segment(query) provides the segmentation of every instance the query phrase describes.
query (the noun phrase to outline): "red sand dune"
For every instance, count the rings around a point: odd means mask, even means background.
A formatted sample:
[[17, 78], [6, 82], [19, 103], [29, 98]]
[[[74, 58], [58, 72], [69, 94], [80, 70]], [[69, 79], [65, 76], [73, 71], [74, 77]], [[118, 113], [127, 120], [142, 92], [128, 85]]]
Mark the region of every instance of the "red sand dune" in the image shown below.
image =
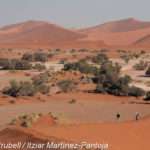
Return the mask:
[[104, 142], [109, 144], [111, 150], [135, 150], [148, 149], [150, 146], [149, 140], [150, 136], [148, 130], [149, 132], [150, 127], [149, 126], [150, 121], [150, 117], [145, 117], [147, 118], [142, 119], [137, 122], [136, 121], [117, 123], [97, 123], [81, 124], [73, 126], [57, 126], [49, 127], [51, 126], [43, 127], [34, 127], [34, 130], [44, 133], [45, 135], [54, 136], [58, 138], [65, 138], [63, 139], [74, 141], [79, 143], [85, 141], [90, 143], [99, 142]]
[[82, 32], [90, 34], [89, 35], [88, 40], [97, 40], [97, 39], [105, 41], [107, 44], [114, 45], [127, 45], [131, 44], [139, 39], [143, 37], [149, 33], [150, 35], [150, 22], [145, 22], [139, 21], [133, 18], [128, 18], [130, 19], [119, 20], [121, 21], [115, 21], [107, 23], [94, 27], [83, 29], [78, 31]]
[[150, 46], [150, 34], [136, 41], [134, 44], [139, 45], [145, 45]]
[[71, 41], [86, 37], [87, 37], [87, 35], [83, 33], [79, 33], [79, 32], [66, 29], [57, 25], [48, 23], [46, 22], [33, 21], [29, 21], [27, 22], [14, 25], [7, 26], [0, 29], [0, 39], [1, 43], [12, 43], [31, 42], [35, 43], [42, 42], [56, 42]]
[[143, 22], [138, 20], [134, 18], [128, 18], [130, 19], [126, 19], [117, 21], [110, 22], [94, 27], [84, 29], [78, 30], [80, 31], [88, 33], [97, 33], [95, 34], [99, 33], [97, 34], [109, 33], [124, 32], [133, 31], [146, 28], [150, 28], [150, 22]]
[[[60, 142], [73, 143], [62, 139], [59, 139], [51, 136], [47, 136], [43, 134], [38, 132], [31, 129], [24, 128], [18, 127], [13, 127], [15, 128], [11, 127], [13, 128], [7, 128], [1, 131], [0, 132], [0, 139], [1, 143], [4, 143], [8, 144], [9, 142], [12, 143], [16, 143], [21, 142], [23, 146], [24, 142], [27, 142], [43, 144], [47, 144], [47, 142], [62, 143]], [[43, 148], [25, 148], [27, 147], [27, 143], [26, 144], [26, 145], [24, 149], [25, 150], [32, 150], [30, 149], [34, 150], [41, 149], [46, 149], [45, 147]], [[56, 150], [56, 148], [49, 148], [52, 150]], [[15, 148], [15, 150], [19, 149], [20, 148]], [[58, 150], [60, 150], [59, 147]], [[2, 150], [5, 148], [1, 149]]]
[[[150, 27], [148, 28], [138, 30], [123, 32], [110, 33], [106, 34], [90, 34], [88, 38], [84, 38], [84, 40], [87, 39], [93, 41], [98, 39], [101, 40], [106, 41], [104, 42], [108, 45], [117, 46], [117, 45], [119, 46], [130, 45], [137, 41], [138, 40], [144, 37], [145, 36], [150, 34]], [[135, 45], [131, 45], [133, 46]]]
[[136, 19], [131, 18], [129, 19], [125, 19], [123, 20], [110, 22], [105, 24], [90, 28], [88, 28], [76, 31], [64, 28], [60, 26], [46, 22], [38, 21], [30, 21], [23, 23], [12, 25], [6, 26], [0, 29], [0, 47], [23, 48], [55, 48], [70, 49], [74, 48], [78, 49], [83, 48], [92, 49], [96, 49], [107, 48], [112, 49], [119, 48], [119, 47], [116, 46], [123, 46], [121, 48], [125, 48], [125, 44], [126, 45], [131, 48], [137, 48], [137, 46], [141, 48], [141, 45], [137, 45], [133, 44], [133, 43], [146, 36], [150, 34], [150, 22], [144, 22], [136, 20]]
[[[27, 141], [41, 143], [45, 143], [48, 141], [60, 142], [65, 141], [71, 141], [79, 143], [83, 142], [92, 143], [108, 143], [109, 145], [109, 149], [114, 150], [139, 150], [143, 149], [146, 150], [150, 147], [150, 143], [149, 141], [150, 135], [148, 131], [150, 130], [150, 125], [149, 127], [150, 120], [150, 116], [145, 118], [138, 121], [134, 121], [118, 123], [85, 123], [76, 125], [66, 126], [53, 126], [49, 125], [49, 120], [47, 122], [48, 124], [40, 124], [40, 126], [34, 126], [30, 129], [31, 128], [23, 128], [19, 127], [7, 128], [0, 132], [0, 141], [5, 143], [12, 142], [19, 142], [17, 141], [23, 142]], [[45, 118], [43, 118], [47, 120], [49, 119]]]

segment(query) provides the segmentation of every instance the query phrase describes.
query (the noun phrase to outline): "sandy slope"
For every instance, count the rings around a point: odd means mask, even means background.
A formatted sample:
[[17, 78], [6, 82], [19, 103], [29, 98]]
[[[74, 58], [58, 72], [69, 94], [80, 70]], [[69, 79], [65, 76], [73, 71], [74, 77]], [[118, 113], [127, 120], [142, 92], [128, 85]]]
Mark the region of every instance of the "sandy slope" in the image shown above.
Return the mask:
[[[39, 132], [35, 131], [31, 129], [22, 128], [20, 127], [21, 128], [17, 127], [15, 128], [11, 127], [13, 128], [7, 128], [2, 131], [0, 131], [0, 139], [1, 143], [5, 143], [6, 144], [10, 142], [11, 143], [16, 143], [21, 142], [23, 147], [23, 144], [26, 142], [25, 148], [21, 148], [24, 150], [46, 150], [46, 146], [45, 146], [42, 148], [27, 148], [27, 142], [35, 143], [39, 144], [43, 144], [47, 145], [48, 142], [60, 143], [63, 142], [70, 143], [74, 143], [69, 141], [71, 140], [69, 140], [67, 141], [63, 139], [56, 138], [52, 136], [47, 136]], [[52, 150], [57, 150], [54, 148], [49, 148]], [[15, 150], [17, 150], [20, 148], [16, 149], [15, 147]], [[4, 149], [7, 150], [9, 149]], [[2, 148], [1, 150], [3, 150]], [[60, 150], [59, 148], [58, 150]]]
[[140, 39], [149, 34], [150, 34], [150, 26], [149, 28], [141, 29], [133, 31], [121, 32], [111, 33], [95, 34], [97, 33], [93, 34], [90, 34], [88, 38], [84, 38], [86, 39], [91, 40], [93, 40], [93, 41], [97, 39], [105, 41], [106, 44], [111, 45], [129, 45]]
[[38, 47], [43, 47], [60, 48], [66, 49], [77, 48], [75, 49], [84, 48], [94, 49], [107, 48], [112, 48], [107, 45], [129, 45], [142, 38], [149, 34], [150, 34], [150, 22], [144, 22], [136, 20], [137, 19], [129, 18], [131, 19], [126, 19], [103, 24], [103, 25], [98, 26], [90, 28], [80, 30], [76, 31], [64, 28], [55, 24], [51, 24], [47, 22], [35, 21], [30, 21], [23, 23], [12, 25], [6, 26], [0, 29], [0, 46], [7, 47], [5, 46], [16, 47], [26, 47], [24, 46], [30, 47], [30, 48], [35, 46]]
[[91, 123], [81, 124], [69, 126], [52, 126], [49, 124], [45, 125], [40, 124], [40, 126], [34, 126], [30, 129], [26, 129], [18, 127], [12, 128], [7, 128], [0, 132], [0, 141], [6, 143], [10, 141], [13, 142], [19, 142], [17, 141], [26, 142], [24, 141], [37, 142], [44, 143], [48, 141], [60, 142], [65, 140], [66, 141], [71, 141], [79, 143], [83, 142], [92, 143], [90, 144], [99, 143], [108, 143], [109, 145], [109, 149], [107, 150], [139, 150], [143, 149], [145, 150], [149, 149], [150, 145], [149, 139], [150, 135], [148, 131], [150, 130], [150, 117], [149, 117], [136, 121], [127, 122], [119, 123]]
[[77, 32], [78, 31], [73, 31], [54, 24], [52, 24], [45, 22], [31, 21], [29, 21], [24, 23], [13, 25], [7, 26], [3, 28], [0, 29], [0, 39], [1, 43], [10, 43], [30, 42], [36, 43], [41, 42], [59, 42], [76, 40], [87, 36], [86, 34]]
[[135, 121], [131, 122], [119, 123], [100, 123], [88, 124], [84, 124], [73, 126], [51, 127], [39, 128], [35, 128], [33, 129], [41, 132], [47, 135], [55, 136], [56, 137], [68, 139], [73, 141], [82, 142], [84, 141], [92, 143], [95, 142], [104, 142], [109, 144], [111, 150], [135, 150], [148, 149], [150, 146], [149, 140], [150, 136], [148, 131], [150, 130], [149, 124], [150, 122], [150, 118], [148, 118], [137, 122]]
[[145, 45], [149, 46], [150, 44], [150, 34], [148, 34], [148, 35], [136, 41], [134, 44], [139, 45]]
[[80, 31], [88, 33], [97, 33], [95, 34], [99, 33], [97, 34], [109, 33], [124, 32], [133, 31], [146, 28], [150, 28], [150, 22], [143, 22], [138, 20], [134, 18], [128, 18], [130, 19], [126, 19], [117, 21], [109, 22], [104, 24], [89, 28], [78, 30]]

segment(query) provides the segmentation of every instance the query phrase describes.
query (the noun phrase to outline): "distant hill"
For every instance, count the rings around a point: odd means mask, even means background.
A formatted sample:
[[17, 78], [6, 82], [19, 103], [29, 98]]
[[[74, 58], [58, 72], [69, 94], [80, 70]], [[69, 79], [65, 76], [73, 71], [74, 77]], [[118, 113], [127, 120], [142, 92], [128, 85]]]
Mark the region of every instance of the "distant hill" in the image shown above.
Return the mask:
[[16, 42], [16, 43], [32, 41], [33, 42], [54, 42], [71, 41], [87, 37], [87, 34], [81, 33], [67, 29], [64, 28], [55, 24], [51, 24], [47, 22], [35, 21], [28, 21], [28, 22], [12, 25], [6, 26], [0, 29], [0, 43], [4, 43], [2, 42], [9, 43]]
[[[17, 47], [17, 46], [22, 47], [36, 47], [34, 46], [42, 47], [46, 45], [47, 43], [47, 46], [53, 48], [53, 47], [66, 48], [70, 49], [73, 48], [87, 48], [98, 49], [103, 48], [109, 46], [126, 46], [131, 45], [135, 46], [140, 41], [142, 42], [149, 34], [150, 36], [150, 22], [143, 22], [133, 18], [128, 18], [130, 19], [126, 19], [117, 21], [110, 22], [97, 26], [94, 27], [77, 30], [75, 30], [67, 29], [58, 25], [42, 21], [33, 21], [33, 20], [22, 23], [11, 25], [6, 26], [2, 28], [0, 28], [0, 47], [4, 47], [8, 46]], [[143, 39], [141, 38], [146, 37]]]
[[150, 22], [143, 22], [136, 20], [138, 19], [132, 18], [128, 18], [130, 19], [126, 19], [117, 21], [109, 22], [104, 24], [89, 28], [81, 29], [80, 31], [87, 33], [93, 33], [100, 34], [107, 33], [111, 33], [124, 32], [133, 31], [146, 28], [150, 28]]

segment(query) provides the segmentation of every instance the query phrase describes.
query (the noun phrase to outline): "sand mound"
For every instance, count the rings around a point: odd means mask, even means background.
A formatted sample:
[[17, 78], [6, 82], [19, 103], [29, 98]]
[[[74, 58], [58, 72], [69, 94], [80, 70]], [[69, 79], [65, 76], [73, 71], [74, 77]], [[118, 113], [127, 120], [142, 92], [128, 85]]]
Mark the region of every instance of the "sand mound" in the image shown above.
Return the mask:
[[[62, 139], [60, 139], [53, 137], [46, 136], [42, 134], [31, 129], [23, 128], [18, 128], [14, 127], [16, 128], [7, 128], [1, 131], [0, 134], [0, 139], [1, 143], [6, 143], [6, 144], [10, 142], [11, 143], [16, 143], [20, 142], [22, 143], [27, 142], [36, 143], [40, 143], [47, 144], [49, 142], [59, 143], [63, 142], [70, 143], [72, 142], [68, 142]], [[24, 148], [24, 150], [29, 149], [36, 150], [39, 148]], [[51, 148], [49, 149], [53, 150], [56, 148]], [[39, 149], [46, 149], [46, 147], [42, 148]], [[20, 149], [18, 148], [14, 150]], [[28, 145], [24, 146], [27, 147], [27, 146]], [[60, 150], [60, 148], [57, 149]]]
[[47, 135], [49, 135], [54, 136], [58, 138], [64, 138], [64, 136], [66, 140], [68, 139], [72, 141], [76, 141], [80, 143], [80, 142], [85, 141], [91, 143], [96, 143], [94, 142], [102, 143], [100, 142], [108, 143], [111, 150], [135, 150], [146, 149], [150, 147], [149, 138], [150, 138], [149, 131], [148, 133], [149, 129], [150, 118], [149, 117], [136, 121], [118, 123], [92, 123], [80, 124], [75, 126], [71, 126], [63, 127], [62, 126], [58, 127], [51, 127], [53, 128], [47, 127], [39, 129], [36, 128], [34, 129]]
[[141, 29], [148, 28], [150, 27], [150, 22], [143, 22], [136, 20], [138, 19], [132, 18], [128, 18], [130, 19], [119, 20], [121, 21], [115, 21], [103, 24], [95, 27], [83, 29], [81, 30], [80, 31], [88, 33], [96, 33], [100, 34], [107, 33], [125, 32], [137, 30]]

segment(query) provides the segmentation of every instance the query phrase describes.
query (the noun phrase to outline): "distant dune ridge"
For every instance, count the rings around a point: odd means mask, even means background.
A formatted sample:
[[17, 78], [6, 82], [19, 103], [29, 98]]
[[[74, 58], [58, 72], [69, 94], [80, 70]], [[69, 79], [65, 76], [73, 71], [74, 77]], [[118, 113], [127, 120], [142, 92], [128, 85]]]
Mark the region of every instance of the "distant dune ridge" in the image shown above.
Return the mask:
[[150, 46], [150, 34], [140, 39], [133, 44], [140, 45], [146, 45]]
[[93, 27], [80, 30], [81, 31], [89, 33], [101, 33], [99, 34], [108, 33], [124, 32], [139, 30], [139, 29], [150, 28], [150, 22], [142, 22], [134, 18], [131, 18], [122, 20], [118, 21], [115, 21], [107, 23], [97, 26]]
[[34, 21], [32, 20], [22, 23], [10, 25], [0, 28], [0, 45], [4, 46], [5, 45], [11, 45], [15, 44], [20, 45], [36, 45], [40, 46], [41, 45], [48, 44], [48, 46], [56, 47], [56, 45], [60, 47], [66, 48], [97, 48], [111, 46], [125, 45], [136, 46], [145, 45], [149, 45], [150, 26], [150, 22], [143, 22], [138, 20], [134, 18], [128, 18], [130, 19], [125, 19], [123, 20], [110, 22], [100, 25], [94, 27], [77, 30], [75, 30], [67, 29], [58, 25], [42, 21]]

